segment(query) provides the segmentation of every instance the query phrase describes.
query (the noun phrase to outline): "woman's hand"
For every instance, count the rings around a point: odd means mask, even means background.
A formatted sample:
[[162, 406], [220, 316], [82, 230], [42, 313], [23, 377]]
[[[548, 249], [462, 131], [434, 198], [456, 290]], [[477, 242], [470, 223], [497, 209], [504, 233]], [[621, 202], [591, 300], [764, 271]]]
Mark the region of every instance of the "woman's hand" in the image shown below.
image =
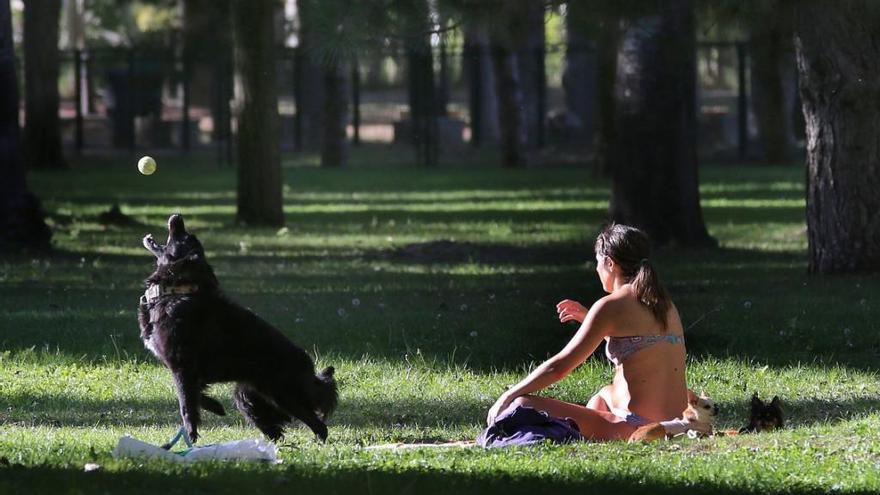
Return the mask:
[[487, 416], [487, 425], [491, 427], [494, 423], [497, 416], [502, 412], [508, 408], [515, 398], [509, 396], [505, 393], [497, 400], [489, 410]]
[[556, 306], [559, 319], [561, 323], [565, 323], [569, 321], [575, 321], [579, 323], [583, 322], [587, 313], [587, 309], [579, 303], [573, 300], [565, 299], [557, 304]]

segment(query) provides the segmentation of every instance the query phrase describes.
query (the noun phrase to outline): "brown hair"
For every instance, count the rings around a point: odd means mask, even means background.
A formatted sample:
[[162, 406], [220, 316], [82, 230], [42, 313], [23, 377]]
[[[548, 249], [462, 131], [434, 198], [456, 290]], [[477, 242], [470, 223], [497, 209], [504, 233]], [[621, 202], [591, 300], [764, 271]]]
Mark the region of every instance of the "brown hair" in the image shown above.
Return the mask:
[[666, 318], [671, 305], [670, 297], [662, 285], [650, 259], [651, 245], [649, 238], [644, 232], [634, 227], [617, 224], [611, 224], [603, 229], [597, 237], [595, 248], [596, 253], [609, 257], [616, 262], [621, 269], [623, 274], [635, 290], [638, 300], [648, 308], [665, 331], [666, 328]]

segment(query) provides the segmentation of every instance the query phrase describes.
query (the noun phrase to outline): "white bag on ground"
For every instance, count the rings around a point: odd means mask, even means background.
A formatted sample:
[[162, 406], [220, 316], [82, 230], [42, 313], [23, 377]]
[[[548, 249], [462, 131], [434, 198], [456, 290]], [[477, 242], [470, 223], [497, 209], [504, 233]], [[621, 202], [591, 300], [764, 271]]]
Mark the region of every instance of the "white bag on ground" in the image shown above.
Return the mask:
[[191, 448], [179, 453], [172, 452], [136, 439], [129, 436], [123, 436], [119, 441], [113, 452], [113, 458], [162, 458], [177, 462], [194, 462], [200, 460], [251, 460], [277, 462], [277, 449], [274, 444], [258, 439], [240, 440]]

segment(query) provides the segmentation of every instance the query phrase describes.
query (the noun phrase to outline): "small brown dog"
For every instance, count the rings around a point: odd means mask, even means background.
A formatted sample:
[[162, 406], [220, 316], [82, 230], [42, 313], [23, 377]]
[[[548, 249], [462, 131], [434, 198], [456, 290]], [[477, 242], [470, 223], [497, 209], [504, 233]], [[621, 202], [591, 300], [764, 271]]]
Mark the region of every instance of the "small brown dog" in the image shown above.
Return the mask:
[[649, 441], [670, 438], [676, 434], [694, 432], [703, 437], [712, 433], [712, 424], [718, 412], [718, 408], [711, 399], [704, 394], [698, 396], [692, 391], [688, 389], [688, 404], [680, 419], [668, 421], [650, 423], [640, 427], [633, 432], [629, 438], [628, 442]]

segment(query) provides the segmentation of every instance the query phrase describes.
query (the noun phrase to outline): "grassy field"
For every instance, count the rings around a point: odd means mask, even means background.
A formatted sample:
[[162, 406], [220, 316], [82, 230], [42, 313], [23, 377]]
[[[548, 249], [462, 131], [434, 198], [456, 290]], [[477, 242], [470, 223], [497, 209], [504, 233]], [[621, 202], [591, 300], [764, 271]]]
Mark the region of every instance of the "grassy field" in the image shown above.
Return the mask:
[[[649, 493], [877, 492], [880, 488], [880, 383], [878, 377], [880, 286], [874, 277], [811, 277], [806, 274], [803, 168], [799, 167], [704, 167], [700, 174], [704, 213], [719, 250], [664, 250], [657, 254], [659, 270], [682, 313], [687, 332], [690, 386], [703, 389], [722, 406], [721, 429], [745, 425], [750, 394], [783, 398], [788, 427], [769, 434], [631, 445], [622, 442], [498, 450], [373, 451], [363, 447], [383, 442], [426, 442], [475, 438], [494, 399], [533, 365], [562, 347], [575, 328], [557, 323], [553, 306], [564, 297], [590, 303], [603, 294], [592, 266], [592, 241], [607, 213], [609, 184], [572, 165], [514, 171], [468, 166], [437, 169], [373, 166], [324, 171], [289, 159], [285, 167], [285, 229], [254, 229], [235, 226], [234, 172], [191, 160], [159, 157], [159, 173], [147, 178], [135, 173], [133, 159], [94, 159], [65, 174], [34, 173], [29, 180], [51, 215], [56, 250], [49, 256], [4, 258], [0, 274], [0, 493], [84, 492], [273, 492], [371, 493], [546, 492], [569, 489]], [[276, 325], [315, 356], [320, 366], [335, 365], [342, 392], [327, 445], [318, 445], [303, 428], [294, 428], [280, 448], [283, 464], [209, 463], [186, 467], [159, 462], [116, 461], [110, 453], [125, 433], [157, 444], [168, 439], [180, 423], [170, 374], [142, 348], [134, 308], [153, 263], [139, 241], [149, 231], [164, 239], [164, 221], [171, 212], [181, 212], [202, 241], [226, 291]], [[570, 401], [583, 401], [612, 376], [606, 360], [594, 357], [545, 394]], [[224, 418], [205, 415], [202, 443], [259, 436], [235, 411]], [[96, 216], [115, 202], [140, 224], [124, 227], [101, 225]], [[215, 386], [212, 393], [233, 410], [226, 386]], [[99, 472], [82, 472], [89, 461], [103, 466]]]

